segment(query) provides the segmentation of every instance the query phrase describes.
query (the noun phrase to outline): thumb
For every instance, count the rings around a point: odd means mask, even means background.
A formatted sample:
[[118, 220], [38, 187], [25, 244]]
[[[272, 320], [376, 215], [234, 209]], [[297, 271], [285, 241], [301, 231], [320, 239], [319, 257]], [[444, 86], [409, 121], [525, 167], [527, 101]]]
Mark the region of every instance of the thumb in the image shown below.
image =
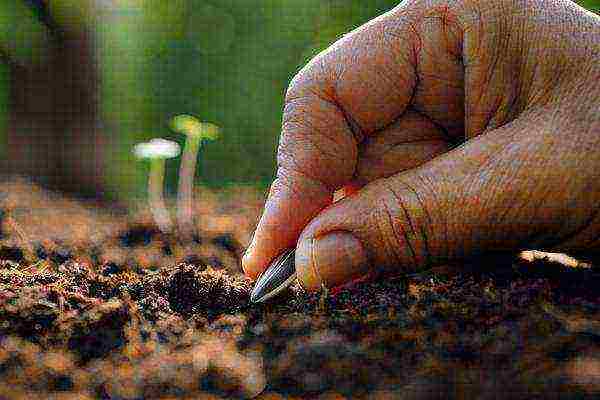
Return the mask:
[[428, 214], [429, 205], [422, 204], [422, 198], [404, 182], [408, 176], [404, 176], [402, 180], [398, 177], [382, 179], [368, 185], [360, 191], [333, 204], [316, 217], [306, 228], [300, 237], [296, 252], [296, 269], [298, 278], [306, 289], [314, 290], [323, 286], [332, 287], [340, 285], [364, 275], [376, 269], [398, 267], [404, 272], [410, 272], [427, 264], [431, 255], [429, 247], [429, 232], [433, 227], [432, 215]]
[[591, 157], [582, 142], [574, 142], [571, 136], [577, 126], [562, 125], [545, 117], [548, 113], [539, 112], [473, 139], [463, 145], [412, 170], [370, 183], [357, 193], [329, 206], [314, 218], [301, 233], [296, 253], [296, 269], [298, 278], [307, 290], [337, 286], [370, 272], [409, 272], [488, 251], [509, 251], [527, 248], [567, 251], [587, 246], [600, 231], [600, 220], [593, 212], [598, 201], [600, 191], [594, 189], [598, 160]]

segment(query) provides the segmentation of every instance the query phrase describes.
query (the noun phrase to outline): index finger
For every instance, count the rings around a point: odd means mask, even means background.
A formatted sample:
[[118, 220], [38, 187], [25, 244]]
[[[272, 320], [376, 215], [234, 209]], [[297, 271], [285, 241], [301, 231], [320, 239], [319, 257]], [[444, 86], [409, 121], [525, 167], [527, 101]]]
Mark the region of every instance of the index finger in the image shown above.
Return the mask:
[[334, 192], [351, 181], [356, 169], [359, 144], [365, 136], [390, 124], [404, 112], [411, 99], [416, 83], [414, 68], [414, 49], [409, 15], [401, 12], [401, 6], [373, 20], [347, 35], [314, 59], [294, 78], [287, 92], [278, 155], [278, 171], [253, 239], [242, 261], [245, 274], [254, 278], [264, 270], [270, 261], [285, 249], [294, 246], [300, 234], [309, 221], [330, 204]]

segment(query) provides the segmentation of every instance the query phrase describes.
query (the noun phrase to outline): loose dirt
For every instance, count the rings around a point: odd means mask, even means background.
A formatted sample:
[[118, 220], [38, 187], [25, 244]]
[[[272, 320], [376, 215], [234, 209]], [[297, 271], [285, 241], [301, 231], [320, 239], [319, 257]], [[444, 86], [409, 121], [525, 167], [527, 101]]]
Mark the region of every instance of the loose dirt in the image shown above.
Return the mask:
[[493, 256], [404, 276], [370, 278], [323, 294], [306, 294], [298, 285], [268, 304], [249, 304], [251, 284], [240, 271], [240, 257], [259, 215], [264, 197], [242, 187], [222, 193], [198, 191], [197, 234], [186, 242], [174, 234], [162, 234], [152, 223], [148, 209], [133, 214], [68, 199], [17, 179], [3, 182], [0, 204], [0, 399], [142, 399], [258, 397], [264, 399], [297, 398], [340, 399], [344, 398], [407, 399], [457, 398], [579, 398], [600, 395], [600, 271], [592, 265], [536, 253]]

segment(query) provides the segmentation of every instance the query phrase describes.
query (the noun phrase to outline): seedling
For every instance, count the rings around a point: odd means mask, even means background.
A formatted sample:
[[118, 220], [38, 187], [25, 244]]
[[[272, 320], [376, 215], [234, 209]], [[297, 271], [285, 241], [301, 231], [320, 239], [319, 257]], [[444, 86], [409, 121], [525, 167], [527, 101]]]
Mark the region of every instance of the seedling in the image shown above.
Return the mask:
[[180, 153], [180, 146], [176, 143], [172, 141], [161, 139], [153, 139], [148, 142], [137, 144], [134, 148], [134, 153], [137, 158], [142, 159], [150, 160], [150, 170], [148, 182], [148, 192], [150, 208], [156, 223], [159, 228], [163, 233], [170, 232], [172, 228], [172, 223], [171, 218], [165, 204], [163, 192], [165, 167], [165, 160], [171, 158], [177, 157]]
[[177, 223], [183, 234], [188, 236], [192, 233], [193, 219], [193, 187], [198, 153], [203, 140], [216, 140], [219, 136], [219, 129], [215, 124], [201, 122], [195, 117], [188, 115], [180, 115], [175, 117], [171, 121], [171, 128], [176, 132], [186, 135], [186, 141], [182, 158], [179, 174], [178, 196], [177, 203]]

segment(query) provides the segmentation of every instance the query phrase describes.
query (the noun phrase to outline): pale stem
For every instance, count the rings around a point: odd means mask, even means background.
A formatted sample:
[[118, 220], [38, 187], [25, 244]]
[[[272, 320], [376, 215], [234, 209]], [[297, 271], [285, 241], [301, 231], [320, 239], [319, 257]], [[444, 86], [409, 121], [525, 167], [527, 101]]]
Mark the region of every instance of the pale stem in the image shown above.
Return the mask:
[[193, 197], [194, 181], [198, 152], [201, 140], [198, 138], [189, 137], [186, 141], [185, 148], [182, 157], [179, 173], [177, 216], [177, 220], [179, 227], [184, 235], [191, 236], [193, 225]]
[[151, 161], [148, 187], [149, 195], [149, 202], [152, 214], [157, 225], [162, 232], [165, 233], [170, 231], [172, 226], [172, 221], [166, 206], [163, 193], [164, 187], [164, 183], [165, 159], [157, 159]]

